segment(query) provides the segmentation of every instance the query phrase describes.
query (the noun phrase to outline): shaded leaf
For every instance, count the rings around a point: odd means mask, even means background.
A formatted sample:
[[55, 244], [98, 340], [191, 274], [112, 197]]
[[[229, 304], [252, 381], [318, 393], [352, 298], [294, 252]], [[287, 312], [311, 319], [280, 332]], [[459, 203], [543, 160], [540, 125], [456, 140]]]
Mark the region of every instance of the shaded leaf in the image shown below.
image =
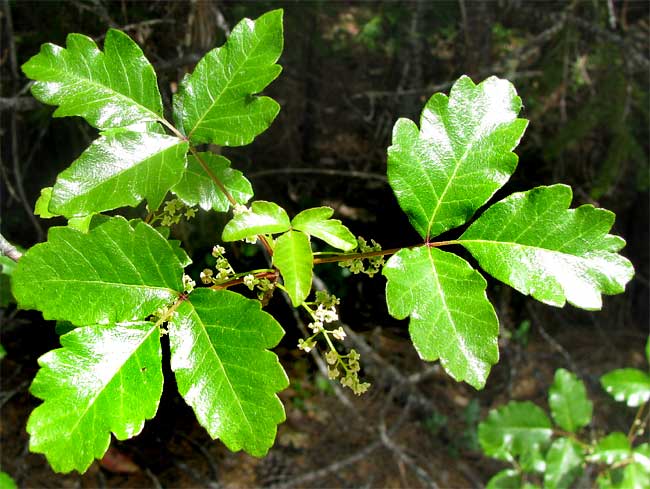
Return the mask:
[[4, 471], [0, 471], [0, 489], [17, 489], [17, 486], [15, 482], [11, 476], [5, 472]]
[[439, 359], [443, 367], [454, 379], [467, 382], [478, 389], [483, 387], [492, 365], [498, 362], [498, 321], [494, 310], [485, 293], [487, 283], [482, 276], [460, 257], [435, 248], [420, 247], [412, 249], [403, 249], [391, 257], [383, 268], [383, 273], [388, 280], [386, 288], [386, 299], [390, 314], [400, 320], [410, 315], [409, 329], [413, 343], [421, 358], [430, 361]]
[[299, 307], [302, 302], [307, 298], [311, 289], [312, 281], [313, 256], [308, 236], [302, 232], [290, 230], [278, 237], [275, 243], [273, 259], [273, 263], [280, 271], [283, 279], [284, 285], [292, 301], [294, 307]]
[[50, 228], [47, 242], [34, 246], [23, 255], [14, 273], [13, 282], [13, 292], [20, 306], [25, 309], [39, 309], [46, 319], [68, 320], [77, 325], [111, 323], [143, 319], [161, 307], [173, 301], [183, 291], [182, 280], [183, 269], [172, 246], [149, 225], [140, 222], [134, 229], [122, 217], [114, 217], [85, 234], [66, 227]]
[[124, 440], [140, 433], [146, 419], [151, 419], [156, 413], [163, 385], [159, 328], [152, 322], [80, 327], [61, 337], [62, 348], [47, 353], [39, 359], [40, 369], [31, 387], [31, 393], [45, 401], [31, 413], [27, 426], [30, 437], [30, 451], [45, 455], [56, 472], [85, 471], [96, 458], [100, 458], [108, 450], [112, 431], [117, 439]]
[[575, 306], [586, 309], [599, 309], [602, 305], [601, 294], [619, 294], [635, 273], [631, 263], [617, 253], [626, 243], [620, 237], [607, 234], [614, 222], [614, 213], [588, 205], [569, 210], [572, 194], [569, 186], [555, 185], [547, 187], [539, 187], [526, 192], [516, 193], [493, 205], [463, 233], [459, 241], [478, 261], [482, 268], [495, 277], [521, 292], [547, 304], [560, 307], [567, 301]]
[[333, 214], [333, 209], [329, 207], [319, 207], [305, 210], [296, 215], [291, 222], [293, 228], [304, 232], [310, 235], [321, 239], [335, 248], [345, 251], [350, 251], [356, 248], [358, 244], [357, 240], [347, 227], [342, 224], [340, 220], [330, 218]]
[[388, 178], [400, 206], [408, 216], [412, 225], [423, 238], [435, 237], [445, 231], [463, 224], [507, 181], [517, 166], [518, 156], [511, 152], [517, 145], [527, 125], [527, 120], [516, 118], [523, 104], [511, 83], [492, 76], [476, 86], [468, 76], [463, 76], [453, 86], [448, 97], [441, 93], [434, 94], [425, 105], [421, 115], [420, 128], [409, 119], [399, 119], [393, 128], [392, 143], [388, 150]]
[[223, 241], [235, 241], [261, 234], [266, 234], [281, 233], [289, 230], [290, 226], [290, 222], [285, 210], [273, 202], [261, 201], [253, 202], [249, 211], [241, 212], [235, 215], [225, 226], [222, 235]]
[[551, 423], [544, 411], [533, 403], [527, 402], [510, 402], [506, 405], [491, 411], [486, 420], [480, 423], [478, 428], [479, 442], [486, 455], [503, 460], [511, 460], [515, 457], [524, 453], [536, 445], [544, 446], [550, 441], [552, 433]]
[[213, 438], [220, 438], [229, 449], [234, 451], [242, 449], [255, 456], [265, 455], [275, 439], [277, 424], [285, 420], [284, 409], [276, 393], [288, 386], [288, 380], [275, 354], [267, 350], [277, 345], [285, 332], [272, 316], [261, 310], [260, 303], [226, 290], [217, 290], [195, 289], [187, 301], [181, 304], [169, 326], [172, 369], [175, 373], [179, 391], [189, 405], [193, 408], [200, 423]]
[[224, 212], [229, 211], [230, 203], [224, 193], [216, 184], [210, 174], [214, 175], [225, 187], [239, 204], [245, 204], [254, 194], [250, 183], [241, 172], [230, 168], [230, 161], [225, 157], [208, 152], [199, 153], [208, 170], [203, 168], [199, 161], [192, 155], [188, 156], [188, 165], [180, 181], [171, 190], [187, 205], [191, 206], [198, 205], [203, 209]]
[[588, 424], [591, 420], [593, 408], [592, 402], [588, 399], [586, 389], [583, 382], [577, 378], [574, 374], [564, 369], [558, 369], [555, 373], [554, 382], [549, 390], [549, 404], [552, 416], [559, 427], [573, 434]]
[[584, 457], [581, 447], [574, 441], [568, 438], [558, 438], [552, 444], [547, 454], [547, 469], [544, 475], [544, 487], [550, 489], [568, 489], [576, 478], [582, 474], [582, 466], [584, 462]]
[[650, 400], [650, 375], [640, 370], [631, 368], [613, 370], [601, 377], [601, 384], [606, 391], [617, 401], [622, 402], [626, 402], [628, 406], [633, 407], [639, 406]]
[[504, 469], [493, 476], [488, 482], [485, 489], [520, 489], [522, 486], [522, 475], [514, 469]]
[[108, 132], [94, 141], [78, 159], [66, 170], [59, 174], [53, 189], [49, 208], [51, 212], [71, 217], [99, 212], [125, 206], [137, 206], [143, 199], [147, 199], [150, 211], [157, 209], [170, 188], [181, 179], [186, 163], [185, 154], [188, 149], [188, 143], [174, 137], [152, 133], [142, 133], [127, 131]]
[[174, 99], [175, 122], [194, 144], [209, 143], [225, 146], [240, 146], [250, 143], [259, 134], [268, 128], [279, 112], [280, 106], [272, 98], [255, 96], [280, 74], [282, 68], [276, 63], [282, 51], [283, 43], [282, 10], [274, 10], [261, 16], [256, 20], [244, 19], [237, 24], [224, 45], [209, 52], [200, 60], [192, 74], [185, 77]]
[[118, 30], [110, 29], [107, 33], [104, 44], [104, 52], [100, 51], [93, 40], [81, 34], [68, 34], [65, 48], [52, 44], [44, 44], [39, 53], [22, 66], [24, 73], [36, 82], [31, 89], [34, 96], [44, 103], [60, 106], [54, 113], [54, 117], [81, 116], [96, 128], [103, 129], [127, 126], [139, 122], [160, 120], [163, 116], [162, 102], [158, 89], [155, 71], [138, 46], [130, 37]]

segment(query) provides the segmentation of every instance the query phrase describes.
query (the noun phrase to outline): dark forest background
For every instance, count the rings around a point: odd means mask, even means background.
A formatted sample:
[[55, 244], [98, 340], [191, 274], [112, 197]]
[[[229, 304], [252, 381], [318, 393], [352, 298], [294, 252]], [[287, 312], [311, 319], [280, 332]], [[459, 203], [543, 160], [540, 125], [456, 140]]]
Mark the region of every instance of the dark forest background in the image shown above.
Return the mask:
[[[502, 465], [481, 456], [476, 439], [476, 424], [492, 408], [510, 399], [531, 400], [543, 406], [556, 368], [569, 368], [582, 377], [596, 402], [594, 430], [627, 429], [634, 414], [606, 398], [597, 380], [607, 370], [627, 366], [644, 367], [642, 351], [649, 329], [649, 206], [650, 15], [648, 2], [627, 0], [543, 1], [295, 1], [277, 2], [76, 0], [64, 1], [2, 1], [0, 118], [1, 122], [0, 206], [2, 235], [25, 248], [45, 239], [48, 226], [62, 223], [33, 217], [33, 205], [42, 187], [51, 186], [57, 174], [68, 166], [97, 134], [80, 118], [52, 119], [53, 109], [32, 99], [20, 67], [47, 42], [63, 45], [68, 32], [85, 33], [100, 42], [109, 26], [124, 30], [138, 42], [157, 70], [160, 89], [168, 106], [179, 81], [208, 50], [223, 43], [231, 28], [243, 17], [254, 18], [271, 8], [285, 8], [285, 49], [280, 62], [284, 71], [266, 92], [283, 107], [272, 127], [249, 146], [223, 150], [252, 182], [257, 198], [279, 202], [293, 214], [309, 206], [330, 205], [355, 234], [378, 240], [386, 249], [419, 241], [385, 182], [386, 152], [394, 122], [401, 116], [417, 120], [423, 104], [436, 91], [446, 91], [462, 73], [478, 82], [492, 74], [512, 80], [524, 102], [523, 116], [531, 121], [518, 152], [519, 170], [496, 198], [535, 186], [563, 182], [574, 187], [574, 206], [588, 202], [617, 212], [614, 232], [628, 240], [624, 252], [638, 272], [624, 295], [606, 298], [602, 312], [549, 308], [491, 281], [488, 291], [501, 321], [501, 360], [481, 393], [449, 379], [439, 367], [421, 363], [408, 340], [407, 323], [391, 319], [385, 308], [383, 278], [346, 277], [337, 266], [317, 268], [316, 272], [342, 300], [341, 319], [354, 332], [349, 343], [361, 351], [365, 377], [374, 384], [370, 393], [358, 399], [331, 387], [314, 359], [296, 352], [301, 323], [278, 295], [268, 307], [289, 333], [277, 351], [293, 383], [282, 395], [288, 417], [268, 458], [258, 460], [243, 454], [232, 454], [205, 433], [175, 390], [169, 374], [158, 417], [134, 440], [113, 444], [112, 455], [126, 457], [117, 467], [134, 473], [117, 474], [109, 461], [94, 464], [86, 475], [54, 475], [41, 456], [27, 453], [26, 418], [37, 402], [27, 391], [40, 355], [59, 344], [52, 325], [33, 312], [16, 311], [11, 304], [0, 313], [0, 341], [7, 351], [1, 370], [1, 466], [24, 487], [481, 487]], [[204, 216], [173, 229], [199, 264], [217, 240], [224, 216]]]

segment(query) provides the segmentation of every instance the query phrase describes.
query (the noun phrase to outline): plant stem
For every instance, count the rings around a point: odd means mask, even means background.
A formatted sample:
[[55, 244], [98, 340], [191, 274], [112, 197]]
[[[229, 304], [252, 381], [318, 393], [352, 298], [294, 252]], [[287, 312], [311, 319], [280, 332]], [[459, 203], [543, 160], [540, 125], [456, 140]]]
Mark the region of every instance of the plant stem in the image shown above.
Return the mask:
[[643, 425], [647, 419], [643, 422], [641, 422], [642, 415], [645, 408], [648, 403], [647, 402], [640, 405], [630, 428], [627, 436], [630, 443], [633, 443], [637, 433], [638, 433], [639, 427]]
[[369, 252], [350, 254], [340, 254], [338, 255], [320, 258], [315, 258], [313, 262], [315, 264], [338, 262], [359, 259], [363, 259], [378, 256], [392, 255], [405, 248], [411, 249], [423, 246], [432, 247], [439, 247], [457, 244], [460, 242], [456, 240], [451, 240], [449, 241], [431, 242], [414, 245], [406, 247], [381, 250]]
[[266, 269], [264, 270], [259, 270], [240, 273], [234, 276], [238, 278], [232, 278], [222, 283], [217, 284], [210, 286], [210, 289], [215, 290], [220, 290], [229, 288], [229, 287], [243, 283], [245, 276], [252, 275], [256, 278], [269, 278], [275, 280], [278, 278], [278, 274], [277, 270]]
[[16, 262], [21, 258], [22, 254], [16, 247], [9, 242], [0, 234], [0, 254], [6, 256]]

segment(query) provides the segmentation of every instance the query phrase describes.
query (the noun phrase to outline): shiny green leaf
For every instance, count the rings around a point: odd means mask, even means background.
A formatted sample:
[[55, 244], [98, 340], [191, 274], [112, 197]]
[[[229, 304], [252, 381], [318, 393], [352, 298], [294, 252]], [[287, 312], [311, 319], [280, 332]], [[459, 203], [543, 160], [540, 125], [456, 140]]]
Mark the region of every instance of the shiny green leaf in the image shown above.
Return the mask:
[[552, 444], [547, 454], [547, 469], [544, 475], [544, 487], [547, 489], [568, 489], [576, 478], [582, 474], [582, 468], [584, 461], [584, 457], [581, 447], [574, 441], [568, 438], [558, 438]]
[[230, 291], [203, 289], [196, 289], [178, 309], [169, 326], [172, 369], [175, 373], [179, 391], [189, 405], [193, 408], [198, 420], [213, 438], [220, 438], [231, 451], [242, 450], [256, 456], [264, 456], [274, 442], [277, 424], [285, 420], [284, 409], [276, 393], [288, 386], [288, 380], [275, 354], [267, 350], [276, 346], [284, 333], [280, 325], [267, 313], [261, 310], [260, 303]]
[[243, 239], [260, 234], [266, 234], [281, 233], [289, 230], [290, 226], [289, 218], [285, 210], [273, 202], [261, 201], [253, 202], [249, 211], [239, 212], [227, 223], [223, 230], [222, 239], [225, 241], [234, 241]]
[[52, 187], [47, 187], [42, 189], [40, 195], [35, 204], [34, 215], [40, 216], [41, 218], [46, 219], [56, 217], [57, 214], [54, 214], [49, 211], [49, 206], [51, 201], [52, 191]]
[[546, 446], [550, 440], [552, 434], [551, 423], [544, 411], [530, 401], [524, 402], [510, 402], [506, 405], [491, 411], [487, 419], [479, 424], [478, 430], [479, 442], [486, 455], [503, 460], [511, 460], [515, 457], [524, 453], [536, 445]]
[[522, 485], [522, 475], [514, 469], [504, 469], [493, 476], [488, 482], [485, 489], [521, 489]]
[[160, 120], [163, 114], [162, 103], [154, 70], [136, 43], [121, 31], [110, 29], [107, 33], [104, 44], [104, 52], [100, 51], [93, 40], [81, 34], [68, 34], [65, 48], [52, 44], [44, 44], [39, 53], [22, 66], [24, 73], [35, 82], [31, 89], [34, 96], [44, 103], [60, 106], [54, 113], [54, 117], [80, 116], [99, 129], [122, 127], [141, 122]]
[[212, 50], [201, 59], [192, 74], [185, 77], [174, 99], [175, 122], [194, 144], [211, 143], [223, 146], [238, 146], [249, 144], [259, 134], [268, 128], [278, 114], [280, 107], [272, 98], [255, 96], [280, 74], [282, 68], [276, 63], [282, 51], [283, 43], [282, 10], [274, 10], [261, 16], [256, 20], [244, 19], [235, 26], [225, 45]]
[[61, 337], [62, 348], [51, 351], [39, 359], [40, 369], [31, 387], [31, 393], [45, 401], [32, 412], [27, 425], [30, 436], [30, 451], [44, 454], [56, 472], [85, 471], [95, 458], [101, 458], [109, 447], [111, 431], [119, 441], [135, 436], [142, 430], [145, 420], [153, 418], [157, 410], [163, 386], [159, 327], [149, 321], [111, 325], [97, 325], [78, 328]]
[[410, 332], [413, 343], [421, 358], [430, 361], [439, 359], [443, 367], [454, 379], [467, 382], [478, 389], [483, 387], [492, 365], [497, 363], [499, 354], [497, 343], [499, 328], [495, 312], [485, 293], [487, 284], [483, 277], [464, 260], [456, 255], [428, 247], [420, 247], [412, 249], [403, 249], [391, 257], [384, 267], [383, 274], [387, 277], [386, 298], [390, 314], [400, 320], [410, 315]]
[[620, 462], [629, 458], [632, 454], [630, 442], [625, 434], [621, 432], [614, 432], [601, 439], [597, 444], [589, 458], [590, 461], [600, 463], [604, 463], [610, 465]]
[[517, 145], [527, 125], [527, 120], [516, 118], [523, 104], [510, 82], [492, 76], [476, 86], [468, 76], [463, 76], [453, 86], [448, 97], [441, 93], [434, 94], [426, 104], [421, 115], [420, 128], [410, 119], [399, 119], [393, 128], [392, 145], [388, 150], [388, 178], [400, 206], [408, 216], [412, 225], [423, 238], [435, 237], [445, 231], [463, 224], [507, 181], [517, 166], [518, 156], [511, 152]]
[[59, 175], [53, 189], [49, 210], [54, 213], [71, 217], [105, 211], [124, 206], [136, 206], [146, 197], [150, 209], [155, 211], [161, 203], [169, 189], [181, 179], [186, 163], [185, 155], [188, 149], [188, 143], [174, 137], [152, 133], [142, 133], [127, 131], [108, 132], [93, 142], [71, 166]]
[[626, 402], [628, 406], [633, 407], [639, 406], [650, 400], [650, 375], [640, 370], [631, 368], [613, 370], [601, 377], [601, 384], [606, 391], [617, 401], [622, 402]]
[[40, 309], [46, 319], [68, 320], [77, 325], [100, 324], [144, 319], [159, 308], [171, 302], [183, 291], [182, 280], [183, 270], [176, 253], [168, 241], [147, 224], [139, 223], [134, 230], [124, 218], [114, 217], [85, 234], [67, 227], [50, 228], [47, 242], [36, 245], [27, 251], [20, 260], [13, 276], [13, 291], [17, 301], [23, 309]]
[[552, 416], [557, 425], [569, 432], [574, 433], [588, 424], [591, 420], [593, 408], [592, 402], [588, 399], [586, 389], [583, 382], [577, 378], [574, 374], [564, 369], [558, 369], [555, 373], [554, 381], [549, 390], [549, 404]]
[[279, 269], [283, 279], [284, 285], [292, 301], [294, 307], [298, 307], [307, 297], [311, 289], [312, 281], [313, 257], [309, 238], [304, 232], [290, 230], [278, 237], [275, 243], [273, 259], [273, 264]]
[[3, 471], [0, 471], [0, 489], [17, 489], [17, 487], [16, 483], [10, 475]]
[[291, 222], [293, 228], [304, 232], [310, 235], [321, 239], [335, 248], [345, 251], [350, 251], [356, 248], [358, 244], [357, 240], [347, 227], [342, 224], [340, 220], [330, 219], [334, 212], [332, 208], [328, 207], [319, 207], [305, 210], [296, 215]]
[[650, 486], [650, 473], [647, 468], [637, 463], [627, 464], [623, 469], [623, 475], [621, 483], [615, 487], [618, 489], [648, 489]]
[[206, 170], [194, 156], [188, 156], [188, 164], [182, 178], [171, 190], [186, 204], [190, 206], [198, 205], [205, 210], [213, 210], [222, 212], [229, 211], [230, 203], [225, 195], [215, 182], [213, 177], [219, 180], [239, 204], [245, 204], [254, 194], [250, 183], [241, 172], [230, 168], [230, 161], [225, 157], [208, 152], [198, 153], [208, 169]]
[[626, 284], [633, 276], [634, 270], [630, 262], [617, 253], [626, 243], [620, 237], [608, 234], [614, 220], [614, 214], [609, 211], [585, 205], [569, 210], [572, 195], [570, 187], [563, 185], [555, 185], [547, 187], [539, 187], [526, 192], [516, 193], [493, 205], [464, 232], [459, 241], [478, 261], [481, 267], [496, 278], [544, 303], [560, 307], [567, 301], [575, 306], [586, 309], [599, 309], [602, 305], [601, 294], [617, 294], [623, 292]]

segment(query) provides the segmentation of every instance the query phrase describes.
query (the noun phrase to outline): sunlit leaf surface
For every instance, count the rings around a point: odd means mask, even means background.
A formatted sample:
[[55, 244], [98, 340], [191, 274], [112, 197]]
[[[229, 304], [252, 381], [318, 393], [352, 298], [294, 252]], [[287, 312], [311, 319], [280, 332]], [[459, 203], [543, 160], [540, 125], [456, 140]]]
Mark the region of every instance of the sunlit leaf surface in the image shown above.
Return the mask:
[[584, 458], [582, 450], [579, 444], [572, 439], [563, 437], [555, 440], [552, 444], [547, 454], [547, 469], [544, 475], [544, 487], [550, 489], [568, 489], [576, 478], [582, 474], [582, 466], [584, 463]]
[[330, 219], [334, 212], [332, 208], [328, 207], [320, 207], [303, 210], [292, 219], [291, 224], [293, 228], [304, 232], [310, 235], [321, 239], [333, 247], [346, 251], [350, 251], [356, 248], [358, 244], [357, 240], [347, 227], [342, 224], [340, 220], [334, 219]]
[[604, 389], [613, 397], [618, 401], [626, 402], [628, 406], [635, 407], [642, 405], [650, 400], [650, 375], [640, 370], [631, 368], [619, 369], [610, 372], [601, 377], [601, 383]]
[[583, 382], [578, 379], [576, 375], [564, 369], [558, 369], [555, 373], [554, 381], [549, 390], [549, 405], [554, 421], [564, 430], [574, 433], [585, 426], [591, 421], [593, 405], [587, 396], [586, 389]]
[[272, 202], [262, 201], [256, 201], [252, 203], [249, 211], [235, 214], [231, 220], [225, 225], [222, 235], [223, 241], [234, 241], [243, 239], [260, 234], [270, 234], [281, 233], [289, 230], [290, 226], [289, 218], [286, 212], [283, 208]]
[[149, 321], [77, 328], [61, 337], [62, 348], [51, 351], [39, 359], [40, 369], [31, 387], [31, 393], [45, 401], [31, 413], [27, 426], [30, 437], [30, 451], [44, 453], [53, 469], [58, 472], [85, 471], [95, 458], [101, 458], [108, 448], [112, 432], [118, 439], [123, 440], [139, 434], [146, 420], [155, 417], [163, 386], [159, 327]]
[[460, 243], [472, 253], [483, 269], [496, 278], [544, 303], [561, 307], [567, 302], [585, 309], [599, 309], [602, 305], [601, 294], [617, 294], [623, 292], [626, 284], [633, 276], [634, 270], [630, 262], [617, 253], [626, 243], [620, 237], [608, 234], [615, 217], [612, 212], [587, 205], [568, 210], [572, 197], [571, 188], [562, 184], [547, 187], [539, 187], [526, 192], [516, 193], [490, 207], [460, 238]]
[[279, 269], [283, 279], [284, 285], [288, 292], [294, 306], [297, 307], [304, 301], [309, 294], [312, 284], [312, 279], [313, 257], [309, 238], [304, 232], [291, 230], [276, 238], [273, 259], [273, 264]]
[[276, 393], [288, 386], [288, 380], [275, 354], [267, 350], [277, 345], [284, 333], [280, 325], [267, 313], [261, 310], [259, 302], [225, 290], [196, 289], [178, 309], [169, 326], [172, 369], [175, 373], [179, 391], [189, 405], [193, 408], [197, 418], [213, 438], [219, 438], [233, 451], [242, 449], [255, 456], [264, 456], [274, 442], [277, 424], [285, 420], [284, 409]]

